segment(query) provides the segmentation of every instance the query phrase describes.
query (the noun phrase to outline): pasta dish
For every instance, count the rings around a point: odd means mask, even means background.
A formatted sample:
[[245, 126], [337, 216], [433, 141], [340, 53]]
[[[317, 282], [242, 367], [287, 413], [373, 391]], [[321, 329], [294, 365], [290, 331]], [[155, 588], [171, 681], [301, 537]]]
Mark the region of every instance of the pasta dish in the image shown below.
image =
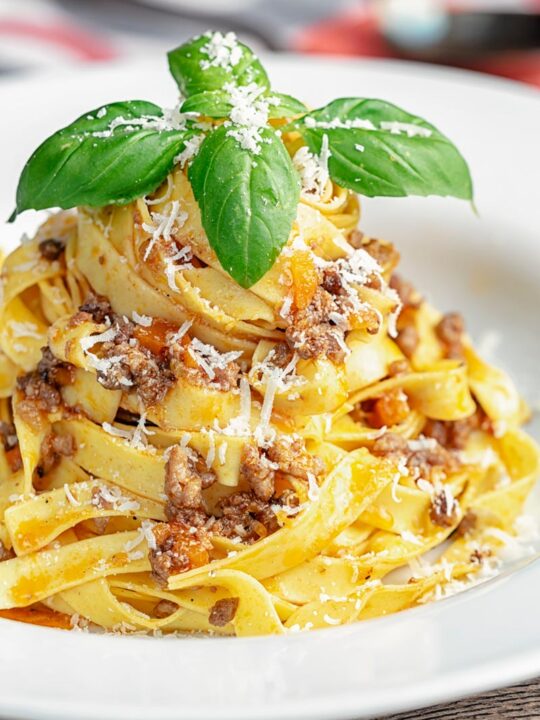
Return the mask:
[[359, 228], [361, 195], [450, 195], [472, 200], [469, 170], [454, 146], [435, 127], [383, 101], [347, 98], [311, 112], [295, 99], [272, 91], [259, 61], [230, 34], [208, 33], [171, 52], [169, 62], [183, 99], [173, 112], [142, 101], [116, 103], [91, 112], [46, 141], [29, 160], [19, 182], [16, 211], [59, 207], [3, 261], [0, 333], [0, 615], [56, 627], [88, 627], [123, 632], [191, 632], [237, 636], [272, 634], [336, 626], [400, 611], [445, 596], [495, 573], [519, 532], [523, 506], [538, 474], [539, 449], [521, 427], [530, 414], [509, 377], [477, 355], [459, 313], [440, 314], [398, 271], [399, 254], [392, 243], [365, 235]]

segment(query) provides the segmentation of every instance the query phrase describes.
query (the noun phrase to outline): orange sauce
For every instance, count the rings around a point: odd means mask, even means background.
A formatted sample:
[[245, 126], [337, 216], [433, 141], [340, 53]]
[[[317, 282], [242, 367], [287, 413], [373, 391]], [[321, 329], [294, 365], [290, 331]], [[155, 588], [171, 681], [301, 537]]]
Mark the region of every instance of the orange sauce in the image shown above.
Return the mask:
[[17, 608], [0, 610], [0, 617], [26, 623], [49, 627], [64, 629], [71, 629], [70, 617], [65, 614], [56, 612], [45, 607], [39, 606], [31, 606], [24, 608]]

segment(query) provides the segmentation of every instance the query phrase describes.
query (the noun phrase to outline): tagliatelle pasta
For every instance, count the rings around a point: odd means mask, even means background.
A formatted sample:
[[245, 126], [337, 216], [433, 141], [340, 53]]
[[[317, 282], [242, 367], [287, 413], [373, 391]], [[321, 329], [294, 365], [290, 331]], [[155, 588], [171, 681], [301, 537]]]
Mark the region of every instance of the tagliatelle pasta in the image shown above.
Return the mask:
[[[445, 593], [496, 566], [501, 539], [511, 534], [538, 469], [538, 449], [519, 428], [528, 413], [508, 377], [480, 359], [459, 327], [450, 347], [444, 319], [393, 274], [398, 255], [389, 244], [360, 235], [355, 229], [357, 204], [331, 183], [319, 201], [301, 200], [292, 236], [270, 274], [248, 291], [237, 286], [221, 271], [204, 236], [184, 173], [178, 169], [166, 183], [171, 195], [162, 207], [149, 197], [122, 208], [86, 209], [51, 217], [33, 240], [14, 251], [4, 263], [1, 347], [3, 548], [5, 560], [0, 564], [0, 604], [4, 609], [46, 606], [34, 619], [50, 624], [55, 612], [83, 619], [108, 630], [260, 634], [336, 625], [398, 611]], [[320, 354], [289, 338], [302, 308], [345, 275], [347, 293], [359, 297], [355, 329], [342, 331], [342, 342], [326, 336], [340, 326], [312, 315], [313, 343], [327, 343]], [[175, 197], [188, 214], [185, 223], [157, 240], [147, 261], [149, 212], [166, 211]], [[167, 269], [172, 248], [189, 248], [189, 268]], [[393, 570], [411, 566], [414, 580], [390, 581]], [[44, 256], [44, 241], [57, 242], [58, 258]], [[428, 566], [421, 556], [439, 546], [440, 558]], [[315, 268], [313, 287], [305, 281], [310, 265]], [[403, 304], [394, 333], [391, 317]]]
[[[510, 553], [519, 553], [526, 525], [522, 510], [540, 469], [540, 450], [521, 427], [530, 414], [510, 378], [477, 355], [458, 313], [440, 314], [396, 270], [400, 255], [391, 243], [361, 233], [357, 182], [371, 195], [429, 194], [423, 178], [401, 146], [425, 153], [419, 164], [429, 177], [431, 152], [448, 153], [458, 181], [440, 172], [430, 178], [437, 194], [473, 197], [468, 171], [457, 151], [442, 134], [435, 150], [423, 151], [418, 140], [439, 132], [425, 122], [381, 101], [343, 99], [345, 115], [327, 116], [332, 104], [311, 114], [294, 98], [272, 94], [263, 70], [233, 37], [217, 35], [195, 40], [203, 67], [224, 72], [223, 90], [195, 93], [185, 81], [189, 111], [169, 113], [141, 101], [108, 105], [69, 126], [34, 154], [19, 183], [17, 211], [48, 206], [45, 198], [61, 197], [64, 210], [52, 215], [3, 261], [0, 335], [0, 616], [59, 627], [90, 627], [115, 632], [277, 635], [380, 617], [447, 596], [497, 573]], [[33, 172], [71, 147], [77, 148], [62, 164], [73, 173], [90, 137], [107, 162], [105, 188], [92, 177], [82, 188], [46, 186], [31, 198]], [[107, 142], [125, 134], [143, 145], [122, 167], [127, 178], [143, 163], [125, 188], [115, 171], [115, 156]], [[243, 85], [231, 70], [248, 57], [249, 83]], [[208, 219], [215, 192], [226, 196], [221, 210]], [[155, 142], [156, 164], [148, 163], [144, 142]], [[365, 146], [344, 132], [367, 132]], [[201, 168], [209, 146], [218, 159]], [[270, 145], [279, 162], [272, 168]]]

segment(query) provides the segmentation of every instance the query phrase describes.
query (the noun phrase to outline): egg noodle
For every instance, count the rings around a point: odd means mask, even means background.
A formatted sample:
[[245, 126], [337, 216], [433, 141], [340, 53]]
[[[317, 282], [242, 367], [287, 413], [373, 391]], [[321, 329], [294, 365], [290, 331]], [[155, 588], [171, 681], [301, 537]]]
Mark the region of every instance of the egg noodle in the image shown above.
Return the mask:
[[538, 474], [539, 456], [535, 443], [519, 428], [529, 415], [510, 378], [478, 357], [456, 315], [441, 316], [393, 272], [399, 256], [390, 244], [363, 235], [356, 229], [360, 214], [357, 196], [326, 179], [321, 192], [303, 192], [291, 236], [272, 269], [247, 291], [223, 271], [207, 241], [186, 174], [178, 167], [154, 194], [123, 206], [55, 213], [3, 261], [0, 329], [1, 517], [0, 607], [4, 616], [50, 625], [94, 625], [112, 631], [174, 631], [249, 636], [334, 626], [393, 613], [444, 596], [497, 571], [499, 551], [516, 542], [522, 508]]

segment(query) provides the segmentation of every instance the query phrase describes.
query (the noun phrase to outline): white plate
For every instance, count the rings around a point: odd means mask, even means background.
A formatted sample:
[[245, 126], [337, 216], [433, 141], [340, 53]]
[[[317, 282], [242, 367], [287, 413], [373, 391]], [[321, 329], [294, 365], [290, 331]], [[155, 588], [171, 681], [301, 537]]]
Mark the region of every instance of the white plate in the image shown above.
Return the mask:
[[[533, 565], [439, 603], [361, 624], [282, 638], [201, 640], [103, 636], [62, 632], [0, 620], [0, 712], [13, 718], [120, 719], [329, 719], [366, 717], [435, 703], [540, 674], [540, 565]], [[538, 358], [540, 354], [540, 325], [538, 321], [540, 262], [540, 96], [523, 87], [473, 74], [387, 62], [349, 62], [312, 59], [282, 58], [267, 62], [276, 89], [297, 94], [314, 105], [345, 95], [383, 97], [430, 119], [458, 143], [473, 168], [479, 217], [463, 202], [436, 199], [376, 200], [364, 203], [365, 227], [394, 241], [403, 252], [406, 271], [432, 299], [446, 309], [463, 309], [474, 336], [489, 329], [504, 334], [499, 359], [513, 374], [526, 396], [539, 405]], [[135, 65], [108, 67], [0, 84], [0, 213], [10, 214], [17, 175], [27, 155], [45, 136], [81, 113], [107, 101], [141, 97], [172, 105], [174, 89], [163, 57]], [[4, 243], [10, 244], [23, 228], [36, 222], [31, 214], [3, 232]]]

